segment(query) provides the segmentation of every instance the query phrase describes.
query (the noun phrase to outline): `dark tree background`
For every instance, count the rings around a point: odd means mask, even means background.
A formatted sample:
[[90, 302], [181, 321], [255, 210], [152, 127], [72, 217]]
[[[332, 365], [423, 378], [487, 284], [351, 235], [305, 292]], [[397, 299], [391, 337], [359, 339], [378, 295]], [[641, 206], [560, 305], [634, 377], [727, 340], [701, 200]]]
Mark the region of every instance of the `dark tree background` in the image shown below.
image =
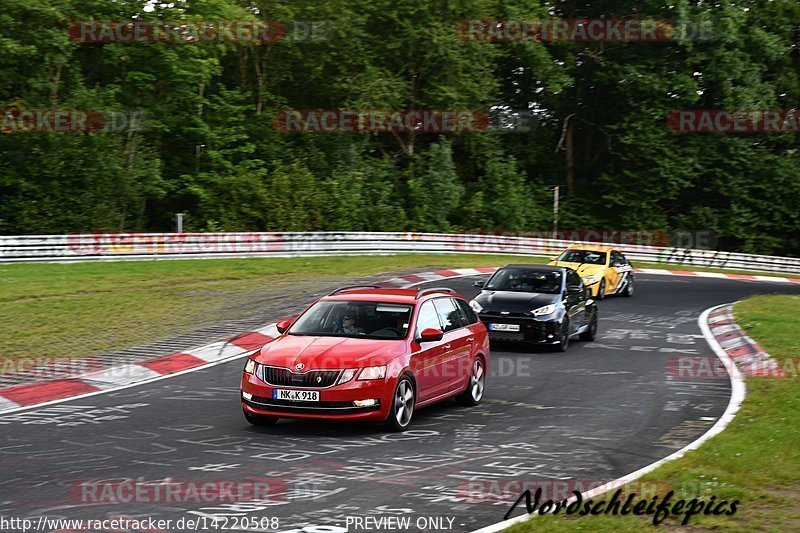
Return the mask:
[[[0, 232], [7, 234], [173, 230], [174, 212], [185, 212], [187, 230], [416, 230], [548, 230], [551, 223], [550, 185], [562, 185], [561, 227], [581, 229], [714, 230], [723, 249], [787, 255], [800, 254], [800, 157], [796, 134], [684, 134], [668, 131], [665, 117], [675, 109], [792, 109], [800, 106], [800, 4], [791, 0], [648, 1], [440, 0], [194, 0], [166, 2], [115, 0], [4, 0], [0, 16], [0, 109], [84, 109], [143, 112], [148, 118], [147, 130], [93, 134], [0, 133]], [[273, 129], [273, 115], [283, 109], [489, 109], [498, 106], [537, 111], [540, 126], [530, 133], [412, 134], [286, 134]], [[597, 42], [464, 42], [455, 30], [463, 18], [645, 17], [712, 21], [713, 39], [645, 43]], [[325, 20], [331, 30], [326, 40], [203, 44], [132, 43], [82, 44], [70, 41], [67, 29], [76, 19]]]

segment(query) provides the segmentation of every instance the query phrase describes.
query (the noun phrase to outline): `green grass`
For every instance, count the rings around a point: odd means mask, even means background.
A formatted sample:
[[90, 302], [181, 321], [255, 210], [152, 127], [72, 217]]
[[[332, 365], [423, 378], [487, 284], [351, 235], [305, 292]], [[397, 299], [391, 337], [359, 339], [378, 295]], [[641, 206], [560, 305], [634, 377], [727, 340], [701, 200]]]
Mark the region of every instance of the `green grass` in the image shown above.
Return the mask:
[[[0, 360], [24, 357], [69, 357], [93, 355], [165, 338], [184, 331], [203, 320], [208, 320], [230, 303], [228, 294], [242, 300], [249, 290], [262, 289], [267, 286], [290, 286], [299, 279], [323, 283], [326, 279], [360, 276], [416, 267], [443, 266], [455, 267], [492, 266], [521, 261], [541, 262], [547, 258], [526, 256], [463, 254], [417, 255], [399, 255], [287, 258], [105, 262], [66, 264], [0, 264]], [[667, 268], [660, 264], [636, 263], [640, 267]], [[668, 266], [672, 269], [695, 269], [691, 267]]]
[[104, 262], [67, 264], [0, 264], [0, 361], [11, 358], [87, 356], [144, 343], [183, 331], [199, 321], [211, 317], [225, 305], [226, 295], [233, 295], [247, 305], [246, 292], [281, 286], [289, 287], [298, 280], [328, 282], [337, 277], [360, 276], [409, 268], [447, 265], [452, 267], [491, 266], [519, 260], [519, 257], [488, 255], [396, 255], [392, 256], [354, 256], [336, 257]]
[[[680, 459], [666, 464], [647, 475], [645, 479], [662, 487], [659, 494], [674, 488], [677, 498], [709, 497], [716, 494], [718, 500], [741, 500], [737, 513], [731, 516], [693, 516], [688, 525], [693, 530], [758, 531], [800, 531], [800, 395], [800, 382], [796, 373], [790, 378], [747, 378], [747, 398], [733, 422], [720, 434]], [[800, 314], [800, 296], [781, 296], [754, 296], [735, 305], [736, 321], [773, 356], [782, 364], [789, 358], [796, 363], [800, 348], [797, 319]], [[652, 528], [650, 520], [642, 517], [591, 517], [537, 516], [531, 520], [506, 530], [515, 533], [529, 531], [635, 531]], [[677, 520], [669, 519], [659, 525], [661, 529], [682, 529]]]

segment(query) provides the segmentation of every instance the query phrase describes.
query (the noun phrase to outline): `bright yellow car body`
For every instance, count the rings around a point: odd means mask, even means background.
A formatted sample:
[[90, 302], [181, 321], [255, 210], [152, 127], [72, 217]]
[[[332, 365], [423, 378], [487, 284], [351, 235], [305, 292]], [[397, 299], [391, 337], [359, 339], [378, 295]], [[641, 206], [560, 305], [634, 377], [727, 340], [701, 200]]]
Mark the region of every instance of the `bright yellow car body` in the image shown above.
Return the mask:
[[551, 265], [567, 267], [575, 269], [582, 279], [585, 286], [589, 288], [593, 297], [601, 299], [610, 294], [620, 294], [624, 296], [632, 296], [634, 289], [633, 267], [620, 251], [612, 247], [601, 245], [575, 245], [569, 247], [549, 263]]

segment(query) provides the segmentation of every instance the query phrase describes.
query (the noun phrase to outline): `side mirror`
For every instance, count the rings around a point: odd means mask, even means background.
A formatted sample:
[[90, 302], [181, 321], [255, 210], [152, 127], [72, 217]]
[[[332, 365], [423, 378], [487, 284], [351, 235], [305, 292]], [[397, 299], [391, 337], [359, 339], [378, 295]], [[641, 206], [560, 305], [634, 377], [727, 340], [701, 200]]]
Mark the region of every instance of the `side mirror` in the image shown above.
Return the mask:
[[484, 281], [477, 281], [473, 282], [473, 284], [474, 287], [482, 289], [485, 286], [486, 282]]
[[283, 318], [276, 323], [276, 328], [281, 335], [292, 325], [294, 318]]
[[432, 342], [441, 340], [443, 337], [443, 333], [441, 330], [434, 328], [426, 328], [420, 333], [419, 340], [421, 342]]
[[557, 262], [559, 257], [560, 256], [554, 256], [550, 258], [550, 261], [553, 262]]

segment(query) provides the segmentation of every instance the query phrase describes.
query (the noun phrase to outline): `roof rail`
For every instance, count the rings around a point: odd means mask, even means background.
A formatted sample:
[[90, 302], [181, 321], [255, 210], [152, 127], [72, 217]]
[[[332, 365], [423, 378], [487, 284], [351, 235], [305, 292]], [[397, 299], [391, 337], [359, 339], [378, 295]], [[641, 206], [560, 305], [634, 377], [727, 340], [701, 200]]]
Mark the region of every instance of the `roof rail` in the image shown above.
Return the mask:
[[338, 288], [332, 292], [327, 295], [330, 296], [337, 294], [344, 291], [365, 288], [373, 288], [377, 289], [382, 287], [375, 285], [354, 285], [352, 286], [346, 286]]
[[456, 294], [456, 291], [450, 288], [444, 287], [435, 287], [431, 288], [423, 289], [417, 292], [415, 299], [419, 299], [420, 297], [430, 293], [441, 292]]

